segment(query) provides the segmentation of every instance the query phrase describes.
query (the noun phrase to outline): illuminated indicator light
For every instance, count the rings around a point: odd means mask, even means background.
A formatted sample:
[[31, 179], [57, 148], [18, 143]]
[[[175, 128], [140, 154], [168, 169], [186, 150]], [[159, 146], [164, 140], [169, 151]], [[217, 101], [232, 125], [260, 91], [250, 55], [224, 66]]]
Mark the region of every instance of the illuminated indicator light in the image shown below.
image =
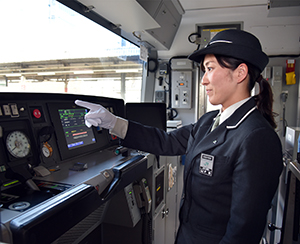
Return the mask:
[[180, 86], [184, 86], [184, 83], [179, 83]]
[[38, 109], [34, 109], [33, 112], [33, 116], [38, 119], [41, 118], [41, 113]]
[[[87, 134], [87, 132], [85, 130], [84, 132], [74, 133], [73, 136], [82, 135], [83, 134]], [[75, 130], [74, 132], [76, 132]], [[73, 131], [72, 132], [73, 134]]]
[[19, 182], [18, 180], [14, 181], [13, 181], [3, 185], [4, 187], [12, 185]]

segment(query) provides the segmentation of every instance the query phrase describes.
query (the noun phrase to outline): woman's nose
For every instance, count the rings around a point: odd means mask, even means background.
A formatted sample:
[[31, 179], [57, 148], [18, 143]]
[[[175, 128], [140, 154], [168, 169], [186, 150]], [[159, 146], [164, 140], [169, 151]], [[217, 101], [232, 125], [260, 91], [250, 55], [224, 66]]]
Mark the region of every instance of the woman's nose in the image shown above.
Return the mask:
[[205, 72], [202, 78], [201, 84], [205, 86], [210, 82], [208, 81], [206, 73]]

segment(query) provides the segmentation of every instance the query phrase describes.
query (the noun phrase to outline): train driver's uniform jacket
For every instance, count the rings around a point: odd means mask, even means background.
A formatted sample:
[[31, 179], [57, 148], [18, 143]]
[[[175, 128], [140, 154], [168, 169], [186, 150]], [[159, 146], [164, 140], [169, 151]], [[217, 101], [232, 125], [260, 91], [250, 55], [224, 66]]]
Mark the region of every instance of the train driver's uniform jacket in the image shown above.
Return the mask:
[[167, 133], [156, 128], [141, 125], [129, 120], [125, 138], [122, 141], [122, 145], [158, 155], [186, 155], [184, 174], [184, 185], [179, 216], [180, 224], [176, 240], [176, 244], [258, 244], [266, 226], [266, 217], [278, 185], [279, 179], [282, 169], [282, 150], [281, 143], [275, 131], [257, 109], [254, 98], [250, 98], [233, 112], [231, 116], [218, 126], [215, 130], [211, 131], [212, 124], [219, 111], [206, 112], [195, 124], [188, 125]]

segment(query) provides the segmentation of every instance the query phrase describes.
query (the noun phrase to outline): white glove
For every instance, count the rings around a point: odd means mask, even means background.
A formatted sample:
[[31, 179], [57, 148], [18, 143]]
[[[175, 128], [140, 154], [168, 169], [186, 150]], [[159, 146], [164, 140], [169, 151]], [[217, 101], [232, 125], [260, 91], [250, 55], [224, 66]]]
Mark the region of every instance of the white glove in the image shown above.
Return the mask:
[[117, 119], [117, 117], [111, 113], [102, 106], [101, 105], [79, 100], [76, 100], [75, 103], [76, 105], [90, 109], [90, 110], [85, 116], [85, 123], [87, 127], [91, 127], [92, 125], [96, 127], [99, 126], [103, 128], [109, 129], [113, 129], [116, 123]]

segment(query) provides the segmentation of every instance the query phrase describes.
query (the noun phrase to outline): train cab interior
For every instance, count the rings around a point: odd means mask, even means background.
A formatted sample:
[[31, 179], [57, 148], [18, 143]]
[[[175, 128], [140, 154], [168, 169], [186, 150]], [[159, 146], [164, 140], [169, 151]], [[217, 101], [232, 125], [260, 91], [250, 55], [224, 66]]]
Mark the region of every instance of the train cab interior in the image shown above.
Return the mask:
[[[300, 0], [210, 0], [12, 0], [0, 0], [0, 18], [2, 34], [0, 40], [0, 206], [0, 243], [11, 244], [74, 244], [174, 244], [180, 223], [179, 216], [182, 193], [184, 186], [185, 155], [173, 156], [162, 156], [139, 150], [122, 146], [119, 138], [100, 126], [87, 127], [85, 121], [88, 109], [75, 105], [77, 99], [101, 105], [116, 116], [158, 128], [168, 133], [195, 122], [208, 111], [217, 110], [220, 106], [210, 104], [205, 88], [201, 83], [204, 74], [199, 64], [190, 60], [188, 56], [195, 51], [205, 47], [216, 34], [227, 29], [245, 30], [257, 36], [270, 61], [261, 74], [272, 88], [276, 130], [282, 146], [282, 163], [283, 167], [278, 186], [267, 216], [264, 233], [259, 244], [296, 244], [300, 242]], [[252, 92], [258, 92], [256, 86]]]

